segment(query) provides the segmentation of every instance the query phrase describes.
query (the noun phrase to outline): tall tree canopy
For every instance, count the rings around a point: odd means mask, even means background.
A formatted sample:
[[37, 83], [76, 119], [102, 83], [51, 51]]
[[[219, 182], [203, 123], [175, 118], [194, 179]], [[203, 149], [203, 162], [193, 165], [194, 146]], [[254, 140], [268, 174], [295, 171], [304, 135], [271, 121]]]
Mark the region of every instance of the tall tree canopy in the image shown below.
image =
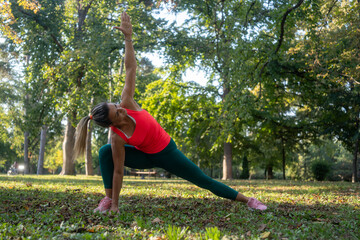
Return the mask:
[[[6, 54], [16, 52], [25, 67], [25, 80], [20, 85], [18, 93], [13, 91], [9, 73], [9, 66], [3, 58], [0, 67], [3, 79], [0, 96], [3, 101], [1, 116], [6, 123], [2, 125], [2, 139], [11, 135], [18, 136], [12, 145], [21, 146], [20, 136], [29, 134], [30, 153], [35, 154], [38, 145], [41, 126], [47, 126], [49, 140], [59, 135], [63, 127], [62, 118], [67, 119], [63, 145], [63, 174], [74, 174], [74, 161], [72, 151], [75, 124], [82, 116], [87, 115], [92, 105], [105, 100], [118, 101], [124, 78], [123, 64], [124, 46], [120, 33], [113, 31], [112, 26], [119, 24], [120, 13], [125, 10], [131, 15], [134, 28], [134, 43], [139, 65], [136, 98], [163, 126], [177, 141], [182, 150], [201, 166], [209, 168], [222, 164], [224, 180], [234, 178], [232, 170], [237, 170], [242, 160], [251, 175], [256, 167], [263, 169], [268, 177], [273, 177], [273, 171], [280, 171], [283, 178], [300, 162], [299, 157], [324, 139], [341, 142], [353, 156], [353, 181], [358, 181], [359, 129], [360, 116], [359, 101], [359, 47], [360, 1], [306, 0], [292, 0], [196, 1], [192, 0], [172, 1], [105, 1], [83, 0], [59, 1], [11, 0], [1, 2], [2, 33], [7, 37]], [[190, 68], [200, 69], [207, 73], [208, 83], [204, 86], [191, 82], [185, 83], [181, 77]], [[141, 53], [160, 52], [167, 63], [163, 69], [154, 69], [149, 59], [140, 58]], [[184, 23], [169, 23], [155, 12], [164, 8], [170, 10], [170, 14], [186, 14]], [[15, 125], [10, 132], [6, 130], [11, 126], [11, 112], [20, 109], [20, 118], [13, 121]], [[108, 130], [94, 128], [96, 138]], [[57, 141], [48, 141], [55, 146], [60, 147]], [[3, 140], [5, 150], [10, 145]], [[11, 101], [16, 102], [11, 109]], [[93, 144], [100, 145], [100, 140]]]

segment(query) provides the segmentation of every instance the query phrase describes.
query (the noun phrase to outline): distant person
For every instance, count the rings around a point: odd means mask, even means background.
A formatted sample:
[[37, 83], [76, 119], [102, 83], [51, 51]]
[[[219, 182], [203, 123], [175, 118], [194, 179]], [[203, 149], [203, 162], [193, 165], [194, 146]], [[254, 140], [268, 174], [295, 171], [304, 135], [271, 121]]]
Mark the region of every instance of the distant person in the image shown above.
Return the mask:
[[111, 127], [111, 144], [104, 145], [99, 151], [100, 167], [105, 189], [106, 196], [100, 201], [99, 205], [94, 211], [98, 211], [102, 212], [111, 211], [118, 212], [118, 202], [120, 191], [122, 186], [124, 171], [124, 165], [131, 168], [144, 169], [158, 167], [164, 169], [170, 173], [187, 180], [202, 188], [209, 190], [218, 196], [229, 199], [245, 203], [251, 208], [261, 210], [265, 210], [267, 207], [255, 198], [250, 198], [245, 196], [224, 184], [214, 180], [203, 173], [198, 166], [193, 163], [178, 150], [176, 144], [159, 124], [146, 110], [142, 109], [134, 100], [136, 71], [137, 65], [132, 40], [132, 27], [129, 16], [124, 12], [121, 16], [121, 27], [114, 27], [119, 30], [124, 34], [125, 40], [125, 62], [126, 72], [125, 85], [121, 97], [121, 103], [101, 103], [95, 106], [91, 111], [91, 115], [82, 118], [77, 127], [76, 132], [75, 152], [76, 156], [83, 155], [86, 145], [87, 125], [89, 120], [93, 120], [97, 124], [103, 127]]

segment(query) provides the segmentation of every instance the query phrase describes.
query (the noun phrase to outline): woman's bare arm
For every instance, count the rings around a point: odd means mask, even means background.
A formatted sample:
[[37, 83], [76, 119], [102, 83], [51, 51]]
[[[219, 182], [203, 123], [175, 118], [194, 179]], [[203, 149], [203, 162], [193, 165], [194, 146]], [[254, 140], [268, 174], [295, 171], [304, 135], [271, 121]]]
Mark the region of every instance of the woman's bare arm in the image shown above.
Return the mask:
[[133, 98], [135, 91], [135, 86], [136, 72], [137, 64], [135, 56], [135, 52], [133, 47], [132, 38], [132, 26], [130, 18], [124, 11], [121, 16], [121, 26], [119, 27], [113, 27], [120, 30], [124, 34], [125, 38], [125, 65], [126, 71], [125, 84], [124, 89], [123, 89], [121, 98], [124, 100], [127, 98]]
[[119, 136], [115, 133], [112, 133], [111, 140], [112, 155], [113, 159], [114, 167], [113, 179], [112, 188], [112, 202], [111, 206], [110, 211], [118, 212], [118, 204], [119, 196], [122, 186], [123, 179], [124, 173], [125, 151], [125, 141]]

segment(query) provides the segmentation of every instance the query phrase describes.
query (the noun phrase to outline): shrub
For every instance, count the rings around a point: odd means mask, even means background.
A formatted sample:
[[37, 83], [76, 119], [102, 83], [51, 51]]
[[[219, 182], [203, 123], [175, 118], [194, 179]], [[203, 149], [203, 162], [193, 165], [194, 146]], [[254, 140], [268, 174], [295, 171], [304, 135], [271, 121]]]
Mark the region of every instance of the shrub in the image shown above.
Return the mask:
[[240, 179], [249, 179], [250, 174], [249, 167], [249, 162], [246, 156], [246, 154], [243, 158], [242, 165], [242, 170], [243, 168], [241, 175], [240, 174]]
[[311, 169], [315, 179], [319, 181], [323, 181], [329, 175], [331, 168], [330, 164], [328, 162], [322, 161], [316, 161], [312, 163]]

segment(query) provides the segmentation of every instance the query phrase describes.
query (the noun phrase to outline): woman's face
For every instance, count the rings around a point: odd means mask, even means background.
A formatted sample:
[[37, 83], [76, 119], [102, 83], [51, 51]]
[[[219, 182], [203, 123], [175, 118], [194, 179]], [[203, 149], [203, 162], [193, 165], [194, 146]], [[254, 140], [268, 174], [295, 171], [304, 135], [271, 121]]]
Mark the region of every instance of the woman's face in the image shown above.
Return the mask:
[[124, 108], [120, 107], [120, 104], [114, 103], [108, 103], [109, 111], [109, 120], [111, 121], [113, 126], [117, 126], [121, 124], [127, 115], [127, 111]]

